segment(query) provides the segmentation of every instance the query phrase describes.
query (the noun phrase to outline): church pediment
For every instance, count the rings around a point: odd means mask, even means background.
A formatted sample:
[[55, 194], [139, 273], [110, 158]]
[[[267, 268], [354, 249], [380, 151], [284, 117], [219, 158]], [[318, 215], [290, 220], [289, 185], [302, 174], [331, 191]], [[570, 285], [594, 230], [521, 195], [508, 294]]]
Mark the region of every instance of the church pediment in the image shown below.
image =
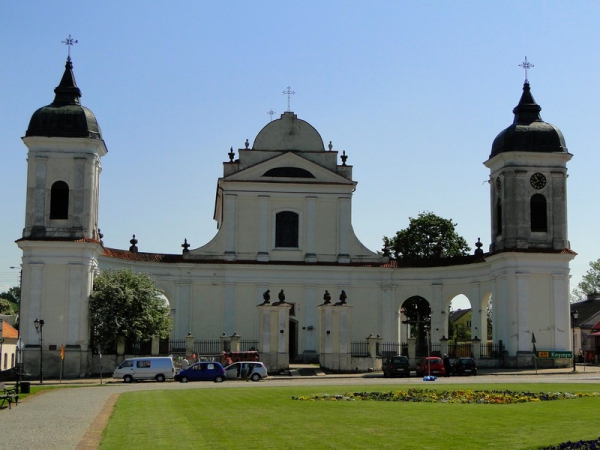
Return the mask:
[[225, 177], [221, 180], [229, 182], [234, 181], [277, 182], [288, 183], [292, 182], [301, 183], [324, 183], [347, 184], [354, 184], [353, 181], [313, 161], [311, 161], [293, 152], [286, 152]]

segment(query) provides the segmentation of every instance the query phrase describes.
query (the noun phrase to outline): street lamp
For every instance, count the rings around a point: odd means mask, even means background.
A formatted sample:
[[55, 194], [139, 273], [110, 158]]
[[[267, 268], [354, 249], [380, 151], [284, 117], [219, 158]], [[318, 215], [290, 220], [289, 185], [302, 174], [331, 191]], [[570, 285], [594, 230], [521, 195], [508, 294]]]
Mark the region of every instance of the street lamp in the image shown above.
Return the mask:
[[576, 368], [575, 349], [575, 325], [579, 315], [577, 310], [573, 310], [572, 312], [571, 310], [571, 316], [572, 338], [572, 348], [573, 368], [573, 372], [576, 372]]
[[35, 328], [36, 328], [36, 332], [40, 335], [40, 384], [43, 384], [43, 332], [44, 320], [41, 320], [36, 318], [34, 322]]

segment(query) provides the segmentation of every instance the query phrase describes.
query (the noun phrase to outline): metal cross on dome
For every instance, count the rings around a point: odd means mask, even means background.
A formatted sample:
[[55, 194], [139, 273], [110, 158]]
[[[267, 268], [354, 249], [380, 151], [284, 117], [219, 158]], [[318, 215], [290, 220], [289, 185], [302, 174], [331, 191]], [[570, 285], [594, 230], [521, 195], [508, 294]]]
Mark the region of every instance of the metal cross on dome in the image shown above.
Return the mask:
[[274, 112], [271, 108], [267, 113], [268, 114], [271, 116], [271, 120], [272, 122], [272, 118], [275, 113], [275, 110]]
[[68, 59], [70, 59], [70, 50], [73, 45], [78, 43], [78, 40], [74, 40], [71, 36], [70, 33], [68, 36], [62, 43], [66, 45], [68, 49]]
[[528, 61], [526, 56], [525, 59], [523, 63], [519, 64], [519, 67], [522, 67], [525, 71], [525, 83], [528, 83], [528, 79], [527, 74], [528, 69], [530, 69], [534, 67], [534, 65], [529, 62]]
[[291, 95], [294, 95], [295, 93], [296, 92], [292, 91], [290, 86], [288, 86], [286, 91], [283, 91], [283, 94], [286, 94], [288, 97], [288, 105], [287, 112], [289, 112], [291, 111], [290, 106], [290, 99]]

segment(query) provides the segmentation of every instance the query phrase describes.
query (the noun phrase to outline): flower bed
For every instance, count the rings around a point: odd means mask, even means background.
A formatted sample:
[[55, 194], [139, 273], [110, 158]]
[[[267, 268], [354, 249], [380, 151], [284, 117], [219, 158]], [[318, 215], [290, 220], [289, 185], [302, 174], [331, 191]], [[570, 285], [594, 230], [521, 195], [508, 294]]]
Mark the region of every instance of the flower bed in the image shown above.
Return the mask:
[[331, 395], [326, 394], [313, 396], [292, 397], [293, 400], [308, 401], [372, 401], [405, 402], [454, 403], [499, 404], [507, 404], [571, 399], [582, 397], [596, 397], [600, 396], [599, 392], [587, 393], [562, 393], [524, 392], [488, 390], [442, 390], [410, 389], [406, 391], [374, 392], [360, 392]]

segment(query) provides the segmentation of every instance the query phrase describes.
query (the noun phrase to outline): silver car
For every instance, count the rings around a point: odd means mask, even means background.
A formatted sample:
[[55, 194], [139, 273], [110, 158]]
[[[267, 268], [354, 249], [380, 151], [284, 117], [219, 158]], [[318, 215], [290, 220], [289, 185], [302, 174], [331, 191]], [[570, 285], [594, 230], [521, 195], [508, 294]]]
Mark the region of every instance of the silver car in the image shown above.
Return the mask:
[[263, 378], [267, 378], [268, 376], [267, 369], [262, 362], [250, 361], [244, 361], [240, 362], [236, 362], [226, 367], [225, 368], [225, 373], [228, 380], [239, 379], [243, 379], [255, 381], [259, 381]]

